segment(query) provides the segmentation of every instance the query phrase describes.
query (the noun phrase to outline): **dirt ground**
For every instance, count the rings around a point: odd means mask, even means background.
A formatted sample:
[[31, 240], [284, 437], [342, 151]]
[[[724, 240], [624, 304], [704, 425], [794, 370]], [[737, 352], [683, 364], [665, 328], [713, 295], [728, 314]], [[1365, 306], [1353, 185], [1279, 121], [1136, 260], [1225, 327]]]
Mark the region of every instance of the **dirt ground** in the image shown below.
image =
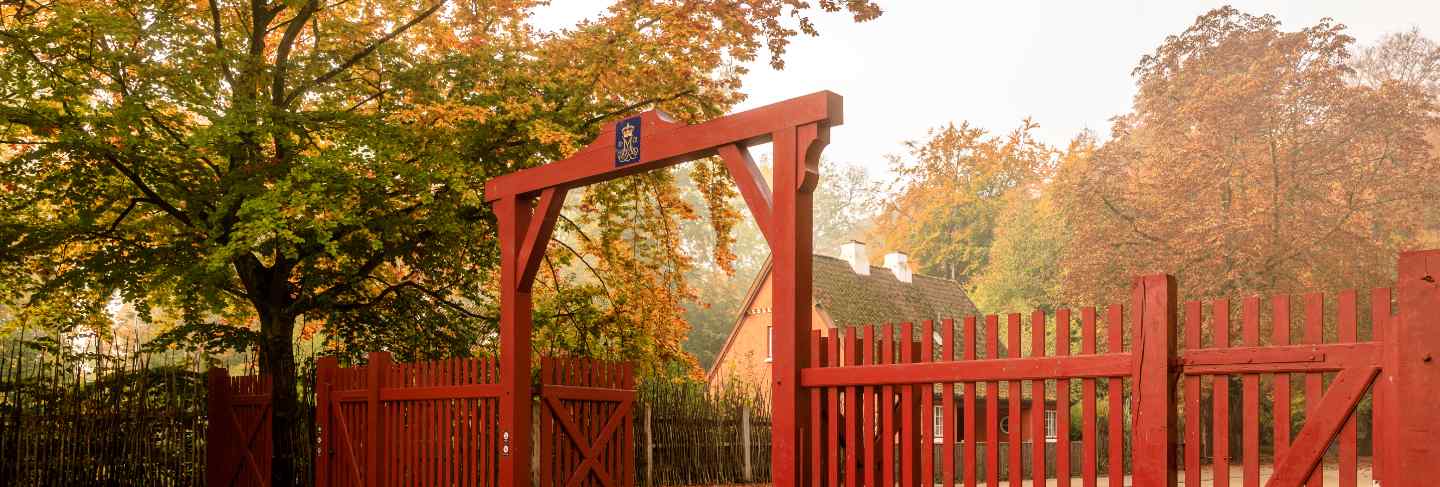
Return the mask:
[[[1373, 486], [1371, 465], [1367, 462], [1363, 462], [1358, 465], [1358, 481], [1356, 485], [1363, 487]], [[1331, 464], [1326, 464], [1324, 471], [1324, 484], [1330, 486], [1339, 485], [1338, 481], [1339, 475], [1338, 466]], [[1243, 470], [1241, 466], [1232, 466], [1230, 470], [1230, 486], [1243, 486]], [[1200, 487], [1210, 487], [1214, 485], [1214, 479], [1213, 470], [1207, 467], [1202, 470]], [[1265, 483], [1272, 474], [1273, 470], [1271, 465], [1262, 465], [1260, 469], [1261, 486]], [[1096, 484], [1100, 486], [1109, 486], [1108, 478], [1102, 476]], [[1078, 487], [1082, 485], [1078, 477], [1073, 477], [1070, 485]], [[1047, 479], [1046, 487], [1057, 486], [1056, 479]], [[1185, 477], [1182, 469], [1178, 477], [1180, 485], [1185, 485], [1184, 481]], [[1132, 486], [1131, 479], [1128, 475], [1125, 480], [1125, 486]], [[1002, 481], [997, 486], [1008, 487], [1010, 482]], [[1033, 486], [1032, 482], [1026, 480], [1022, 486]], [[936, 484], [936, 487], [943, 487], [943, 484]], [[979, 485], [986, 485], [982, 480]]]
[[[1362, 461], [1358, 467], [1358, 486], [1368, 487], [1373, 486], [1371, 465], [1367, 462]], [[1324, 484], [1330, 486], [1339, 485], [1338, 480], [1339, 474], [1337, 465], [1327, 464], [1324, 470]], [[1237, 487], [1243, 485], [1243, 469], [1239, 466], [1232, 466], [1230, 472], [1230, 485]], [[1202, 470], [1202, 480], [1199, 487], [1210, 487], [1214, 485], [1213, 469], [1208, 468]], [[1262, 465], [1260, 470], [1261, 484], [1265, 483], [1271, 475], [1273, 470], [1272, 465]], [[1096, 485], [1103, 486], [1109, 486], [1108, 477], [1100, 476]], [[1079, 477], [1073, 477], [1070, 485], [1077, 487], [1083, 485]], [[1046, 487], [1057, 486], [1056, 479], [1047, 479]], [[1179, 475], [1180, 485], [1185, 485], [1183, 469]], [[1009, 482], [1003, 481], [996, 487], [1010, 487]], [[1132, 486], [1131, 479], [1128, 475], [1125, 480], [1125, 486]], [[747, 487], [769, 487], [769, 484], [755, 484]], [[1027, 480], [1021, 485], [1033, 487], [1033, 483]], [[981, 479], [978, 485], [990, 487]], [[935, 484], [935, 487], [948, 487], [943, 484]]]

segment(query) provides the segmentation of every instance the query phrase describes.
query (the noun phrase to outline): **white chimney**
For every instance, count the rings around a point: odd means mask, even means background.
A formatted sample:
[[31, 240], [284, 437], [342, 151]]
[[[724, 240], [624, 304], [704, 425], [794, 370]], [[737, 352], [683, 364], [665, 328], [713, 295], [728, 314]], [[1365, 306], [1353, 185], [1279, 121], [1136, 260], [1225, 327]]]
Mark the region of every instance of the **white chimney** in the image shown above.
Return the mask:
[[894, 275], [898, 281], [906, 283], [912, 282], [912, 273], [908, 265], [908, 255], [902, 252], [893, 252], [885, 255], [884, 260], [884, 264]]
[[840, 250], [842, 259], [847, 261], [855, 274], [868, 276], [870, 273], [870, 265], [866, 248], [865, 243], [855, 240], [842, 245]]

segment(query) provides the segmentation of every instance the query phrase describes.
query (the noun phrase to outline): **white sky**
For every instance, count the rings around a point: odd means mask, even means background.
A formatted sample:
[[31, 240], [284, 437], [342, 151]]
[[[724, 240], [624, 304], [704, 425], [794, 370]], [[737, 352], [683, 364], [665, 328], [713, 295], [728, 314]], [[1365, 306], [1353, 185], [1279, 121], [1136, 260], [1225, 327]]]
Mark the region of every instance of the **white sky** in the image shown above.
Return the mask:
[[[1129, 74], [1142, 55], [1149, 53], [1168, 36], [1184, 30], [1200, 15], [1227, 2], [1191, 1], [953, 1], [879, 0], [886, 13], [876, 20], [856, 25], [846, 14], [814, 14], [821, 37], [796, 37], [787, 50], [785, 71], [771, 70], [765, 56], [752, 66], [742, 88], [750, 97], [737, 111], [827, 89], [845, 96], [845, 126], [834, 128], [825, 158], [863, 165], [876, 175], [886, 173], [884, 155], [903, 152], [902, 141], [922, 138], [927, 129], [952, 121], [968, 120], [993, 132], [1006, 132], [1028, 116], [1040, 124], [1039, 137], [1048, 143], [1062, 146], [1086, 127], [1108, 137], [1110, 117], [1128, 111], [1135, 84]], [[1298, 30], [1328, 16], [1345, 25], [1359, 43], [1370, 43], [1386, 33], [1418, 27], [1427, 37], [1440, 38], [1440, 0], [1243, 1], [1228, 2], [1245, 13], [1276, 15], [1286, 30]], [[555, 0], [555, 4], [538, 11], [534, 20], [542, 28], [558, 28], [603, 11], [610, 0]]]

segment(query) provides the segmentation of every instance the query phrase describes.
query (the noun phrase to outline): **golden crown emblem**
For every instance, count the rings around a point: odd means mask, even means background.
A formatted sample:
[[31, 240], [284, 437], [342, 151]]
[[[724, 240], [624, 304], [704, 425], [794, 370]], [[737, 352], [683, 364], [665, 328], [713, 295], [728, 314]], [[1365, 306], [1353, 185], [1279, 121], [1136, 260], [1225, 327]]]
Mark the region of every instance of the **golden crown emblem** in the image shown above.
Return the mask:
[[631, 124], [625, 124], [621, 129], [624, 138], [630, 138], [634, 136], [635, 126]]

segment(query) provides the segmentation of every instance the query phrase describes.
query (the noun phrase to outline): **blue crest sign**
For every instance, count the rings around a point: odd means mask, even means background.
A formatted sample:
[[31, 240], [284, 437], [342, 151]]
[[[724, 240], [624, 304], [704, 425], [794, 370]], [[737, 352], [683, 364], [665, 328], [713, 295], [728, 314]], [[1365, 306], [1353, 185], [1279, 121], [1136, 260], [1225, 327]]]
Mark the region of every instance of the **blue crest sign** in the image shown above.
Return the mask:
[[641, 117], [637, 116], [623, 120], [617, 123], [615, 131], [615, 166], [620, 167], [640, 161], [641, 151]]

